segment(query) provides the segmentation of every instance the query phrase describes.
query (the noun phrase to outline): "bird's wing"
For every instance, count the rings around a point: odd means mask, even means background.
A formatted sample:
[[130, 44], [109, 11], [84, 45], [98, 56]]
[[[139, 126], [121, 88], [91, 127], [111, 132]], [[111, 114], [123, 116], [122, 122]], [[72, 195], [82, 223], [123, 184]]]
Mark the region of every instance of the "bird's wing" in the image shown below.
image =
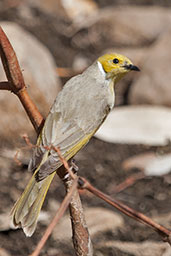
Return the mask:
[[[89, 140], [91, 138], [95, 131], [94, 130], [89, 134], [85, 134], [85, 132], [79, 127], [76, 124], [66, 132], [63, 141], [61, 138], [59, 143], [57, 142], [55, 146], [56, 148], [59, 147], [62, 155], [66, 160], [68, 160], [74, 156]], [[38, 180], [42, 180], [59, 168], [62, 164], [56, 151], [52, 150], [51, 149], [48, 159], [42, 164], [36, 177]]]
[[28, 166], [28, 170], [34, 172], [38, 167], [41, 163], [45, 152], [47, 152], [49, 146], [54, 144], [58, 139], [56, 138], [60, 136], [59, 135], [62, 137], [60, 134], [61, 128], [61, 120], [60, 122], [61, 116], [59, 112], [50, 112], [46, 120], [43, 128], [38, 138], [37, 143], [34, 149]]
[[[48, 175], [58, 169], [62, 164], [57, 153], [53, 149], [49, 150], [49, 156], [45, 162], [40, 162], [44, 153], [44, 149], [52, 145], [55, 147], [59, 147], [63, 157], [68, 160], [76, 154], [90, 139], [102, 123], [108, 112], [108, 101], [106, 95], [106, 89], [99, 82], [98, 87], [94, 78], [89, 78], [83, 79], [81, 75], [73, 78], [66, 83], [62, 91], [58, 95], [45, 122], [42, 132], [39, 139], [40, 143], [39, 144], [40, 149], [35, 149], [35, 153], [33, 153], [33, 158], [30, 165], [31, 169], [35, 169], [40, 163], [41, 166], [37, 175], [39, 175], [38, 180], [43, 179]], [[94, 89], [92, 92], [92, 83], [94, 85]], [[84, 85], [84, 90], [81, 89]]]
[[39, 144], [35, 149], [31, 160], [29, 166], [29, 170], [35, 170], [40, 163], [41, 165], [37, 174], [35, 178], [39, 181], [42, 180], [59, 168], [62, 164], [56, 151], [49, 148], [49, 155], [47, 159], [43, 164], [41, 161], [46, 150], [46, 146], [52, 145], [57, 148], [59, 147], [62, 155], [67, 161], [76, 154], [89, 140], [95, 132], [94, 126], [91, 130], [89, 125], [89, 131], [82, 130], [74, 120], [70, 123], [66, 124], [65, 120], [62, 119], [58, 113], [58, 120], [57, 117], [57, 113], [50, 113], [44, 127], [39, 139], [43, 143], [37, 143]]
[[40, 134], [37, 142], [37, 145], [35, 147], [33, 151], [32, 156], [29, 163], [28, 167], [28, 171], [34, 172], [37, 169], [41, 162], [43, 158], [44, 154], [46, 150], [40, 143], [40, 140], [41, 136]]

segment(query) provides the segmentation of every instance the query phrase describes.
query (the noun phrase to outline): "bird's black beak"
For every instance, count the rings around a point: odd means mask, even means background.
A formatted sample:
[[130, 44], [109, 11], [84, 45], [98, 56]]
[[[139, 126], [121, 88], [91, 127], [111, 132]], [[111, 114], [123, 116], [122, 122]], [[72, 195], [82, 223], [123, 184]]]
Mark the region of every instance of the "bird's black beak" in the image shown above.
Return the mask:
[[123, 67], [128, 70], [140, 71], [140, 70], [137, 66], [130, 64], [126, 64], [128, 65], [124, 65]]

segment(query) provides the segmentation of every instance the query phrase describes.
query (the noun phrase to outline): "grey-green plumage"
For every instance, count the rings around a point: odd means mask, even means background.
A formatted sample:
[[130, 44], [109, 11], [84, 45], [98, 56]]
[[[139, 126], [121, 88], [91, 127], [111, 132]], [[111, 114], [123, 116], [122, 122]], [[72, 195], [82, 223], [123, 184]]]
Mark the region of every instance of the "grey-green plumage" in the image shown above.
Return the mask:
[[49, 187], [55, 174], [55, 172], [62, 164], [56, 151], [51, 149], [51, 146], [59, 147], [63, 157], [67, 160], [71, 158], [86, 144], [103, 122], [107, 115], [114, 105], [114, 84], [131, 70], [138, 70], [129, 59], [122, 55], [116, 54], [105, 54], [80, 75], [76, 76], [68, 81], [62, 90], [58, 95], [50, 111], [37, 141], [37, 147], [34, 149], [32, 157], [29, 164], [29, 170], [34, 171], [34, 173], [26, 188], [21, 196], [12, 209], [12, 216], [13, 224], [17, 227], [22, 227], [27, 236], [31, 236], [35, 230], [39, 213]]
[[[109, 111], [114, 106], [114, 94], [110, 93], [111, 88], [106, 85], [104, 74], [99, 69], [95, 76], [88, 69], [82, 74], [74, 77], [67, 82], [62, 90], [57, 97], [45, 122], [41, 137], [42, 135], [42, 141], [38, 149], [34, 152], [32, 160], [29, 167], [31, 169], [36, 169], [37, 166], [34, 159], [40, 159], [37, 164], [39, 164], [44, 153], [44, 147], [47, 146], [52, 145], [56, 147], [60, 147], [61, 152], [67, 159], [67, 152], [71, 150], [73, 146], [74, 146], [85, 137], [96, 131], [105, 118]], [[39, 180], [44, 179], [48, 175], [55, 171], [61, 164], [57, 152], [53, 150], [51, 150], [47, 159], [41, 166], [37, 175]], [[98, 63], [96, 61], [91, 67], [91, 69], [95, 68], [97, 70]]]

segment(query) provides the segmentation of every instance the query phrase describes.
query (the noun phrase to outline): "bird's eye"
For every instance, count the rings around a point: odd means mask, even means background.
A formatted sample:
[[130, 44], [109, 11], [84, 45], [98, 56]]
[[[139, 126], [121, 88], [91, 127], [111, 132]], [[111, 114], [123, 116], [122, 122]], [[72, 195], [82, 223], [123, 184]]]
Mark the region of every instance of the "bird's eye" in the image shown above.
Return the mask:
[[119, 63], [119, 61], [116, 57], [115, 59], [114, 57], [113, 62], [115, 64]]

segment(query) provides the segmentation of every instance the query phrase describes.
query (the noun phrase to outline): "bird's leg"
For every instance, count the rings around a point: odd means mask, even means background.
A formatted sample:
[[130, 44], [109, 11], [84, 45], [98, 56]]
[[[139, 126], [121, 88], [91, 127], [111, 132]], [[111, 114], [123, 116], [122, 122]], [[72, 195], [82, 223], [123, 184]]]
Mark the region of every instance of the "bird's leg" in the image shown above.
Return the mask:
[[[79, 168], [76, 164], [75, 158], [74, 160], [73, 158], [69, 160], [69, 163], [70, 169], [73, 173], [77, 175]], [[68, 180], [69, 176], [71, 175], [67, 172], [63, 178], [63, 181]]]
[[73, 157], [69, 162], [71, 166], [71, 170], [72, 170], [74, 174], [77, 174], [79, 170], [79, 168], [76, 164], [76, 161]]

